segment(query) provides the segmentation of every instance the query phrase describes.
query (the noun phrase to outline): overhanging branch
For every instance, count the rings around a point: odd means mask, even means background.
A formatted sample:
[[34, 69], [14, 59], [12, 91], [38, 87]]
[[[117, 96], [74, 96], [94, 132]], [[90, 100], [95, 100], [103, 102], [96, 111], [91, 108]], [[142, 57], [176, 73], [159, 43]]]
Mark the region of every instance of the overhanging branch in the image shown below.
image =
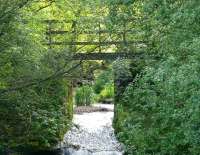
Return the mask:
[[79, 62], [79, 63], [73, 66], [69, 69], [66, 71], [59, 72], [61, 71], [59, 71], [51, 75], [50, 76], [43, 79], [36, 79], [28, 82], [20, 86], [17, 86], [4, 89], [0, 89], [0, 94], [2, 94], [15, 91], [22, 90], [22, 89], [37, 85], [45, 82], [51, 80], [63, 77], [63, 75], [64, 75], [68, 74], [81, 65], [82, 61]]

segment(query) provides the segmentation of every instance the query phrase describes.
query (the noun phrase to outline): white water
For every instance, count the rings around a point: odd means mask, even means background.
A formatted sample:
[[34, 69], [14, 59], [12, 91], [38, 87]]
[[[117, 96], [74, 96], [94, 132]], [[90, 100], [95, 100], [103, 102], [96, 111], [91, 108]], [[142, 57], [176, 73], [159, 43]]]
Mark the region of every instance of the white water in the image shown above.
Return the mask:
[[[113, 112], [92, 112], [94, 113], [75, 114], [74, 116], [73, 123], [77, 125], [79, 127], [74, 127], [65, 135], [64, 142], [64, 146], [73, 146], [73, 148], [66, 149], [64, 154], [67, 155], [122, 155], [121, 149], [122, 150], [121, 146], [115, 137], [113, 127], [112, 129]], [[114, 106], [112, 105], [104, 105], [98, 104], [97, 106], [103, 107], [108, 109], [113, 110]]]

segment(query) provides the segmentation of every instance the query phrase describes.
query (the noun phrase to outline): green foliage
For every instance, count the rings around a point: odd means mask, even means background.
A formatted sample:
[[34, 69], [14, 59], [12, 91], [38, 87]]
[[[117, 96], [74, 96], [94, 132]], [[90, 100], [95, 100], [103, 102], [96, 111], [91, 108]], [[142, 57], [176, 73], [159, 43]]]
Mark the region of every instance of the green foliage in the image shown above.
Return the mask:
[[[37, 23], [35, 19], [31, 19], [31, 22], [28, 22], [27, 16], [32, 17], [32, 9], [35, 10], [35, 6], [32, 7], [32, 1], [24, 0], [13, 0], [3, 1], [1, 0], [0, 5], [0, 136], [0, 148], [24, 148], [45, 149], [57, 145], [67, 130], [71, 121], [68, 116], [73, 114], [69, 110], [68, 112], [66, 103], [67, 93], [67, 81], [62, 78], [53, 77], [54, 73], [64, 65], [62, 59], [58, 60], [57, 53], [48, 53], [45, 46], [42, 44], [43, 36], [40, 32], [44, 29], [41, 23]], [[38, 2], [36, 7], [40, 7]]]
[[117, 134], [121, 132], [123, 132], [122, 138], [123, 136], [123, 139], [126, 132], [122, 131], [124, 130], [124, 126], [123, 126], [125, 121], [129, 115], [129, 114], [125, 108], [122, 104], [115, 104], [115, 115], [116, 117], [114, 119], [113, 126], [115, 130], [116, 135]]
[[[188, 1], [167, 1], [158, 0], [143, 2], [144, 8], [139, 8], [143, 15], [149, 18], [143, 21], [143, 26], [141, 25], [142, 30], [146, 36], [145, 37], [149, 44], [146, 56], [150, 54], [155, 56], [154, 61], [150, 61], [147, 59], [148, 65], [142, 73], [138, 72], [134, 79], [132, 84], [127, 87], [122, 99], [116, 103], [118, 103], [114, 127], [118, 133], [118, 137], [126, 146], [126, 150], [127, 154], [144, 155], [156, 155], [189, 155], [198, 155], [200, 151], [199, 143], [200, 139], [199, 132], [200, 128], [199, 123], [199, 115], [200, 111], [199, 106], [200, 87], [199, 82], [200, 65], [199, 60], [199, 52], [200, 48], [199, 34], [196, 33], [199, 28], [199, 2], [190, 0]], [[139, 5], [140, 1], [136, 1], [135, 7]], [[125, 115], [124, 116], [124, 111], [129, 114]], [[156, 58], [157, 55], [161, 58]]]
[[93, 87], [95, 94], [96, 94], [95, 99], [98, 102], [105, 102], [109, 99], [111, 101], [110, 99], [114, 98], [114, 84], [113, 75], [113, 71], [111, 67], [112, 66], [108, 66], [110, 67], [105, 70], [103, 70], [100, 74], [99, 73], [95, 79]]
[[98, 99], [97, 100], [101, 102], [101, 101], [105, 101], [106, 99], [110, 99], [114, 98], [114, 87], [113, 83], [109, 83], [107, 84], [106, 84], [104, 88], [100, 93], [98, 96]]
[[66, 87], [64, 86], [62, 81], [51, 81], [44, 85], [26, 89], [2, 96], [0, 97], [1, 101], [0, 108], [1, 106], [0, 114], [1, 118], [5, 118], [0, 120], [1, 128], [1, 135], [2, 135], [0, 140], [2, 145], [12, 148], [28, 148], [26, 147], [41, 149], [48, 148], [57, 144], [60, 140], [67, 129], [70, 121], [67, 119], [67, 115], [65, 107]]
[[115, 102], [117, 103], [122, 96], [123, 92], [124, 92], [126, 87], [132, 80], [132, 74], [130, 68], [130, 61], [128, 61], [123, 59], [120, 59], [116, 60], [113, 64], [114, 75], [115, 89], [116, 89], [115, 94]]
[[[36, 22], [42, 19], [81, 19], [75, 23], [77, 31], [97, 30], [99, 17], [106, 16], [101, 25], [102, 29], [107, 28], [112, 32], [113, 30], [119, 32], [125, 29], [134, 30], [135, 32], [126, 36], [126, 40], [139, 41], [139, 44], [120, 45], [102, 48], [102, 50], [133, 51], [137, 54], [143, 52], [141, 57], [133, 62], [127, 62], [119, 59], [114, 65], [115, 86], [118, 93], [115, 96], [116, 105], [114, 126], [120, 139], [126, 146], [128, 154], [142, 155], [146, 154], [169, 155], [198, 155], [200, 151], [199, 144], [200, 140], [199, 113], [200, 115], [199, 97], [200, 49], [199, 25], [200, 21], [200, 2], [196, 0], [151, 0], [145, 1], [137, 0], [119, 0], [93, 1], [89, 0], [83, 1], [44, 1], [14, 0], [0, 0], [0, 136], [0, 150], [4, 147], [28, 147], [40, 149], [49, 148], [62, 139], [71, 121], [73, 108], [72, 95], [67, 87], [70, 82], [64, 80], [62, 72], [67, 77], [73, 77], [65, 71], [74, 64], [64, 59], [75, 50], [74, 46], [60, 48], [56, 47], [50, 50], [42, 44], [44, 36], [41, 32], [46, 28]], [[102, 97], [109, 97], [113, 95], [112, 78], [112, 73], [109, 69], [98, 76], [94, 85], [94, 91]], [[84, 86], [77, 90], [75, 99], [78, 105], [92, 104], [93, 99], [92, 87]], [[97, 40], [97, 36], [91, 35], [77, 34], [77, 36], [55, 36], [52, 41], [71, 41], [76, 39], [85, 40]], [[101, 40], [119, 40], [119, 34], [101, 34]], [[73, 25], [61, 23], [56, 29], [76, 32]], [[83, 69], [83, 73], [93, 75], [94, 65], [92, 63]], [[92, 46], [77, 47], [83, 51], [92, 51], [98, 47]], [[82, 17], [88, 16], [93, 17], [83, 24]], [[124, 24], [125, 19], [135, 19], [129, 23]]]
[[[74, 111], [73, 113], [74, 108], [73, 97], [74, 99], [73, 92], [73, 88], [72, 87], [74, 86], [70, 85], [70, 87], [68, 84], [67, 95], [68, 93], [67, 97], [66, 102], [67, 105], [65, 110], [66, 110], [68, 120], [72, 120], [73, 119], [73, 115]], [[66, 132], [65, 130], [64, 132]]]
[[95, 80], [95, 82], [93, 88], [95, 93], [97, 94], [101, 93], [101, 92], [104, 88], [107, 83], [112, 83], [113, 76], [112, 69], [110, 68], [107, 70], [106, 70], [99, 74]]
[[181, 64], [174, 58], [170, 58], [170, 59], [161, 63], [156, 68], [147, 68], [143, 77], [134, 85], [130, 85], [124, 94], [123, 105], [128, 108], [129, 115], [124, 122], [117, 122], [123, 124], [123, 128], [119, 135], [120, 138], [125, 142], [130, 153], [142, 154], [172, 154], [176, 155], [183, 154], [197, 155], [200, 150], [199, 143], [200, 136], [199, 132], [200, 128], [199, 123], [199, 115], [200, 111], [199, 98], [200, 94], [199, 89], [200, 88], [199, 81], [199, 67], [200, 65], [198, 61], [191, 61], [187, 63]]
[[85, 85], [79, 88], [77, 88], [75, 95], [75, 104], [78, 106], [82, 106], [91, 105], [94, 101], [94, 94], [93, 90], [90, 85]]

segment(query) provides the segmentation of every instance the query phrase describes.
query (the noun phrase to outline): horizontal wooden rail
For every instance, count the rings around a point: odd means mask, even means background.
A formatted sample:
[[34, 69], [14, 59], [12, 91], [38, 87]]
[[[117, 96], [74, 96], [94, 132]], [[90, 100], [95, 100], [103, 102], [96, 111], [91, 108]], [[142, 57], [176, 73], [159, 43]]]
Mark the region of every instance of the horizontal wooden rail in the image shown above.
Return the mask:
[[[105, 30], [101, 30], [99, 31], [77, 31], [76, 34], [100, 34], [98, 33], [103, 34], [110, 34], [108, 33], [114, 34], [118, 34], [129, 33], [133, 33], [137, 32], [136, 30], [132, 30], [118, 31]], [[75, 34], [75, 32], [70, 31], [54, 30], [50, 30], [52, 31], [47, 31], [46, 34], [49, 35], [53, 35], [62, 34], [60, 35], [65, 34]]]
[[[97, 22], [95, 21], [101, 22], [109, 20], [110, 19], [105, 18], [91, 17], [80, 17], [80, 18], [72, 20], [59, 20], [55, 19], [43, 20], [44, 23], [65, 23], [80, 22], [78, 21], [82, 22], [86, 22], [91, 21]], [[127, 22], [131, 22], [137, 20], [139, 20], [139, 18], [135, 18], [134, 17], [130, 18], [123, 18], [119, 19], [120, 21]]]
[[121, 41], [112, 41], [100, 42], [96, 42], [92, 41], [94, 42], [51, 42], [46, 44], [49, 45], [96, 45], [105, 46], [112, 45], [116, 45], [123, 44], [121, 45], [125, 44], [127, 45], [134, 44], [145, 44], [145, 42], [143, 41], [125, 41], [127, 42]]

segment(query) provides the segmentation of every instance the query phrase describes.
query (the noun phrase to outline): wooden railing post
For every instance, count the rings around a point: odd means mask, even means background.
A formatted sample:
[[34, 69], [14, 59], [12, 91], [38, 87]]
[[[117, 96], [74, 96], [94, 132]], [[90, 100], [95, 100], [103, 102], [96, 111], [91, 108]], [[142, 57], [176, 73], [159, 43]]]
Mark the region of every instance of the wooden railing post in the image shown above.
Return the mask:
[[46, 38], [48, 42], [48, 48], [51, 49], [52, 49], [52, 38], [51, 34], [52, 28], [52, 22], [50, 19], [47, 24], [47, 30], [46, 31], [48, 34]]
[[127, 44], [126, 35], [126, 20], [124, 20], [123, 25], [123, 45], [124, 43], [123, 47], [124, 45], [123, 49], [126, 49]]
[[100, 20], [98, 24], [99, 30], [99, 34], [98, 32], [99, 38], [99, 53], [101, 53], [101, 25]]
[[[76, 21], [72, 21], [74, 22], [73, 33], [74, 34], [73, 38], [73, 42], [76, 42], [77, 40], [77, 22]], [[76, 44], [75, 46], [74, 44], [73, 50], [76, 54], [77, 51]]]
[[70, 48], [71, 52], [72, 52], [76, 53], [77, 49], [76, 48], [76, 44], [73, 44], [76, 42], [77, 38], [77, 22], [74, 20], [73, 19], [72, 25], [71, 29], [72, 27], [72, 35], [73, 35], [70, 42], [72, 43], [70, 46]]

